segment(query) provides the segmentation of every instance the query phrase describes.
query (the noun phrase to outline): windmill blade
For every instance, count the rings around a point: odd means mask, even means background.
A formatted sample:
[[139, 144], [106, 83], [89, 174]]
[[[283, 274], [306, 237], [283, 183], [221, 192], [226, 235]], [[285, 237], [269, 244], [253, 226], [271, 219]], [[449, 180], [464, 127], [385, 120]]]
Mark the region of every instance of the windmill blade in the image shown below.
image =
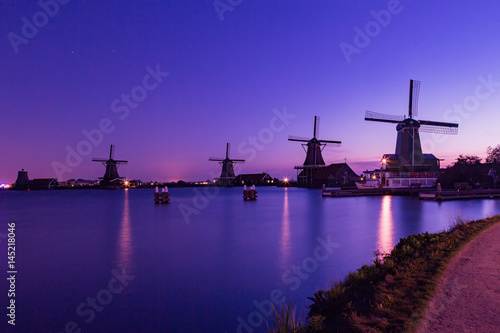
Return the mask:
[[315, 137], [319, 136], [319, 124], [320, 120], [319, 116], [315, 116], [314, 119], [314, 125], [313, 138], [317, 138]]
[[307, 142], [309, 142], [311, 139], [306, 138], [302, 137], [290, 136], [289, 134], [288, 139], [290, 141]]
[[327, 143], [334, 144], [340, 146], [341, 142], [341, 141], [325, 140], [317, 140], [321, 143]]
[[209, 161], [223, 161], [226, 159], [222, 158], [215, 158], [211, 157], [210, 156]]
[[110, 153], [109, 158], [112, 159], [113, 153], [113, 145], [111, 145], [110, 148]]
[[409, 118], [414, 118], [418, 117], [418, 104], [420, 88], [420, 81], [416, 80], [410, 80], [410, 87], [409, 114], [408, 112]]
[[245, 161], [246, 160], [240, 159], [230, 159], [231, 162], [235, 162], [242, 163], [242, 165]]
[[458, 127], [439, 126], [429, 125], [421, 125], [419, 129], [420, 132], [434, 133], [441, 134], [447, 134], [454, 135], [458, 134]]
[[439, 122], [433, 121], [423, 120], [418, 122], [421, 124], [419, 130], [423, 132], [435, 133], [442, 134], [449, 134], [454, 135], [458, 134], [458, 126], [460, 126], [456, 123]]
[[386, 122], [391, 123], [400, 123], [404, 120], [404, 116], [400, 116], [384, 114], [371, 111], [367, 110], [365, 114], [365, 120], [368, 121]]
[[109, 160], [107, 159], [93, 158], [92, 161], [102, 162], [106, 162]]
[[430, 121], [426, 120], [423, 120], [419, 121], [420, 125], [438, 126], [449, 127], [453, 127], [458, 128], [459, 124], [455, 123], [442, 122]]
[[123, 160], [114, 160], [116, 163], [127, 164], [128, 162], [129, 161]]
[[323, 140], [319, 141], [320, 143], [326, 145], [327, 143], [329, 147], [339, 147], [341, 146], [341, 142], [331, 141], [321, 141]]
[[230, 144], [231, 143], [227, 143], [226, 148], [226, 158], [229, 158]]
[[304, 142], [308, 142], [311, 140], [304, 140], [292, 139], [288, 139], [288, 141]]
[[421, 125], [419, 129], [419, 132], [426, 133], [446, 134], [454, 135], [458, 134], [458, 130], [457, 128], [449, 127], [433, 126], [429, 125]]

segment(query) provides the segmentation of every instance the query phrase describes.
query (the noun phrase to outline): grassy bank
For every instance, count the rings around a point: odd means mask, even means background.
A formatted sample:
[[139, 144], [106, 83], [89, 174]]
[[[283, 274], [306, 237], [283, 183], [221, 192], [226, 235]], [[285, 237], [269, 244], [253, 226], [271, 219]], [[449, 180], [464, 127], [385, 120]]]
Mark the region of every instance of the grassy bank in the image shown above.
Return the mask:
[[400, 240], [391, 253], [381, 259], [375, 259], [373, 264], [363, 266], [356, 272], [350, 273], [343, 281], [334, 283], [331, 289], [318, 291], [310, 299], [314, 302], [310, 307], [307, 325], [299, 330], [279, 330], [279, 332], [411, 332], [421, 317], [427, 301], [432, 295], [440, 277], [450, 259], [471, 239], [480, 232], [500, 221], [500, 215], [494, 217], [476, 221], [465, 221], [459, 220], [447, 231], [441, 233], [412, 235]]

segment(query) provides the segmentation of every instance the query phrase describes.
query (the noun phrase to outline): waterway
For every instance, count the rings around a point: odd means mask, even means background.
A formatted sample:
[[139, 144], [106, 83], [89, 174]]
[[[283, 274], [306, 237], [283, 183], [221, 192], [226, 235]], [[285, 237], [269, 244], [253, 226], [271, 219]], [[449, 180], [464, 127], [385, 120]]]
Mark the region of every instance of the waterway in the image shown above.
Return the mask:
[[[475, 219], [500, 213], [500, 199], [441, 202], [420, 201], [416, 198], [395, 196], [340, 198], [322, 198], [320, 190], [269, 187], [258, 189], [258, 201], [243, 202], [241, 188], [171, 188], [172, 202], [165, 205], [154, 205], [152, 189], [107, 190], [65, 190], [20, 192], [0, 191], [0, 269], [7, 276], [7, 223], [16, 223], [16, 332], [98, 332], [259, 332], [264, 330], [270, 302], [292, 301], [306, 316], [309, 296], [374, 259], [374, 251], [389, 252], [399, 239], [410, 234], [443, 231], [458, 218]], [[4, 277], [0, 289], [2, 314], [1, 327], [8, 328], [6, 313], [8, 285]]]

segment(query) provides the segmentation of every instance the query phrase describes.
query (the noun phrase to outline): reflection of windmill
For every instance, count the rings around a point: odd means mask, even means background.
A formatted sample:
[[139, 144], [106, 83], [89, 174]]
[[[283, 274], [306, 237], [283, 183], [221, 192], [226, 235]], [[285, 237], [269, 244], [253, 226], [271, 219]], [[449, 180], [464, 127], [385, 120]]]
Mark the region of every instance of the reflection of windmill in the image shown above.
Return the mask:
[[111, 144], [110, 149], [109, 159], [97, 159], [95, 158], [91, 161], [102, 162], [106, 168], [105, 172], [104, 177], [99, 177], [101, 185], [106, 187], [111, 186], [121, 186], [121, 180], [125, 177], [120, 177], [117, 169], [119, 164], [127, 164], [128, 161], [122, 160], [117, 160], [113, 159], [113, 146]]
[[437, 171], [439, 168], [439, 161], [433, 154], [423, 154], [419, 134], [419, 132], [426, 132], [444, 134], [458, 134], [458, 124], [423, 120], [417, 120], [413, 117], [418, 117], [418, 99], [420, 87], [420, 81], [410, 80], [409, 102], [408, 117], [383, 114], [370, 111], [366, 111], [365, 120], [370, 121], [393, 123], [397, 124], [396, 129], [398, 133], [396, 147], [395, 155], [384, 155], [384, 161], [388, 156], [387, 163], [387, 167], [410, 170], [417, 170], [415, 169]]
[[209, 161], [217, 161], [222, 167], [221, 177], [217, 179], [220, 185], [228, 186], [231, 185], [235, 177], [234, 168], [234, 164], [239, 162], [244, 163], [245, 160], [241, 159], [230, 159], [229, 156], [230, 145], [231, 144], [227, 143], [226, 148], [226, 156], [224, 159], [220, 158], [209, 158]]
[[316, 115], [314, 119], [313, 138], [309, 139], [305, 138], [301, 138], [290, 136], [288, 138], [289, 141], [306, 142], [301, 144], [306, 152], [306, 158], [302, 166], [294, 167], [298, 170], [302, 170], [297, 177], [299, 184], [304, 185], [310, 185], [314, 177], [314, 173], [325, 166], [324, 160], [322, 156], [322, 152], [328, 142], [337, 146], [341, 145], [341, 141], [323, 140], [318, 140], [316, 137], [318, 130], [318, 120]]

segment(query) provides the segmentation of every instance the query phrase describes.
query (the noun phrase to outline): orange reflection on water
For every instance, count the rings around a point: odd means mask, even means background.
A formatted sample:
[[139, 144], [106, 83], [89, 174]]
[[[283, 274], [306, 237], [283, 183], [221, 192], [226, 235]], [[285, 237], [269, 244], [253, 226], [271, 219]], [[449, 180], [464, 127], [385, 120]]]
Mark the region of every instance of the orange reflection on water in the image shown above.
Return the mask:
[[130, 215], [129, 204], [128, 191], [125, 191], [123, 214], [120, 227], [118, 241], [118, 264], [122, 267], [129, 267], [131, 262], [132, 251], [131, 236]]
[[378, 237], [377, 246], [378, 250], [382, 253], [390, 253], [394, 246], [393, 231], [394, 225], [391, 207], [392, 200], [392, 196], [387, 195], [382, 198], [381, 211], [379, 220], [378, 233]]
[[280, 245], [281, 251], [281, 264], [286, 267], [289, 263], [291, 247], [290, 240], [290, 225], [289, 210], [288, 193], [288, 189], [286, 186], [284, 189], [284, 199], [283, 216]]

